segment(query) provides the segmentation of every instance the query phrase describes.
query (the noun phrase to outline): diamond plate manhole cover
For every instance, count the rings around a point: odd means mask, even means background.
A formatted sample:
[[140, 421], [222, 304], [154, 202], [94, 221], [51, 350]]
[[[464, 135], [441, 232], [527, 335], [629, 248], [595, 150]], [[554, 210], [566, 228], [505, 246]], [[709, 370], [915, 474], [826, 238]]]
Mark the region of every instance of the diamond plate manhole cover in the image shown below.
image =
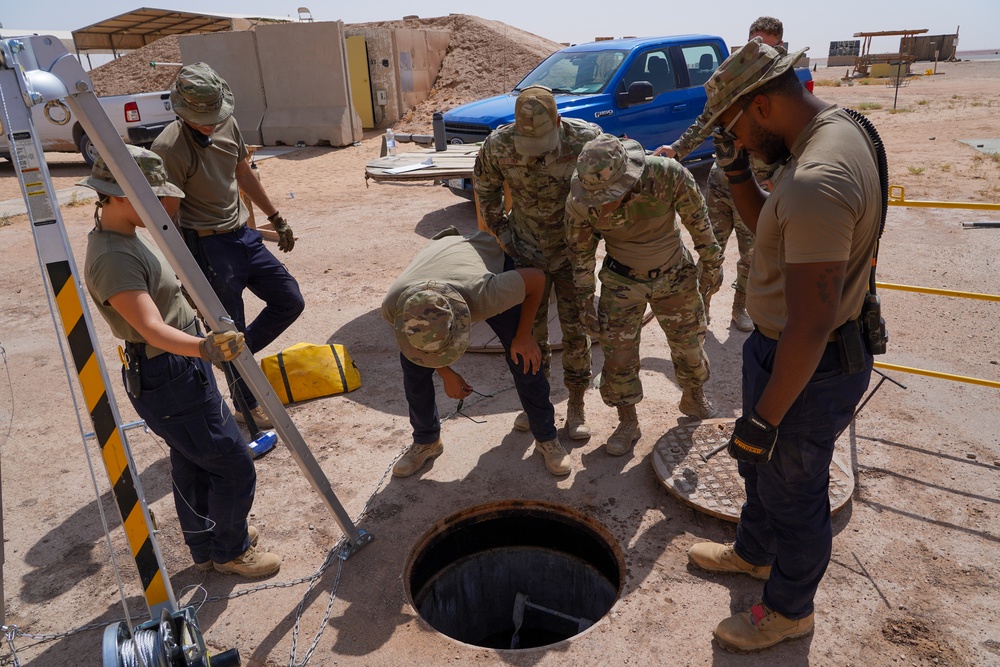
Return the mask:
[[[651, 458], [655, 473], [670, 494], [682, 502], [710, 515], [733, 522], [738, 521], [745, 494], [743, 480], [738, 474], [737, 462], [723, 450], [705, 462], [700, 455], [707, 454], [718, 446], [728, 442], [734, 427], [735, 419], [713, 419], [678, 426], [669, 430], [655, 445]], [[835, 452], [830, 468], [830, 493], [831, 513], [836, 513], [850, 500], [854, 487], [854, 478], [849, 467], [844, 465]]]

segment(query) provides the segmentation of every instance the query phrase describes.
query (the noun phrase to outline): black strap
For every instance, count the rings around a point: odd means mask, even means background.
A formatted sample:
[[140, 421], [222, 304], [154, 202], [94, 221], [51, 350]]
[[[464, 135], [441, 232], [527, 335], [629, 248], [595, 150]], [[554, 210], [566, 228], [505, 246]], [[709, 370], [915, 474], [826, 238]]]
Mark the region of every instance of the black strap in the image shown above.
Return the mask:
[[345, 393], [349, 390], [345, 373], [341, 360], [335, 348], [334, 344], [330, 344], [331, 351], [336, 362], [342, 383], [342, 389]]
[[286, 371], [283, 359], [283, 353], [279, 352], [277, 355], [277, 359], [281, 376], [286, 392], [288, 399], [288, 403], [292, 403], [295, 402], [293, 397], [292, 392]]
[[888, 182], [888, 175], [887, 158], [884, 145], [873, 123], [863, 114], [856, 109], [843, 109], [864, 131], [872, 143], [875, 153], [882, 199], [878, 233], [873, 251], [873, 259], [869, 284], [869, 293], [876, 294], [876, 272], [877, 258], [880, 240], [883, 234], [887, 216], [889, 187]]

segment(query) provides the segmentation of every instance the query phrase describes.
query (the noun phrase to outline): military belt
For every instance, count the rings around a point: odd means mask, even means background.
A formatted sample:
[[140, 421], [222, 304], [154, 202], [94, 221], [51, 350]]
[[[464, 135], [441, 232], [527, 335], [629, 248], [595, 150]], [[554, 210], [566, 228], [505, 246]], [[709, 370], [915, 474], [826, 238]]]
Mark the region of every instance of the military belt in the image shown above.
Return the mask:
[[213, 229], [196, 229], [194, 230], [199, 237], [227, 234], [241, 230], [246, 225], [241, 225], [236, 228], [223, 230]]
[[[157, 347], [144, 342], [125, 341], [125, 350], [132, 358], [137, 359], [145, 358], [150, 359], [165, 353], [166, 351]], [[200, 327], [196, 318], [192, 322], [180, 331], [196, 336], [200, 335]]]
[[669, 271], [674, 268], [675, 264], [664, 265], [647, 271], [636, 271], [630, 267], [619, 262], [609, 255], [605, 255], [603, 266], [613, 272], [626, 278], [637, 281], [651, 281], [665, 274]]
[[[778, 340], [781, 332], [774, 330], [765, 328], [755, 324], [756, 330], [766, 337], [773, 340]], [[828, 342], [836, 342], [838, 339], [838, 335], [835, 329], [828, 337]]]

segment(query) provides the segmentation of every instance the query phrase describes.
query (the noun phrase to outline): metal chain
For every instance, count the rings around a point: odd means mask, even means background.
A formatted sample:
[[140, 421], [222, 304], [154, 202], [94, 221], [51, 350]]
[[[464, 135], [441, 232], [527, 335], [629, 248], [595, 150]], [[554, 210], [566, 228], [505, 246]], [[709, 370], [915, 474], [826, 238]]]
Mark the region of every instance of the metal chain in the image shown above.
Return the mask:
[[[14, 638], [18, 633], [18, 629], [16, 625], [7, 626], [3, 624], [2, 629], [5, 639], [10, 649], [11, 664], [15, 667], [20, 667], [20, 663], [14, 643]], [[3, 658], [3, 664], [7, 664], [6, 657]]]
[[[346, 558], [346, 538], [341, 537], [328, 553], [321, 567], [312, 574], [288, 581], [261, 584], [224, 595], [207, 597], [199, 607], [211, 602], [233, 599], [264, 590], [293, 587], [305, 583], [310, 583], [296, 610], [289, 660], [289, 667], [305, 667], [315, 651], [324, 632], [333, 607], [342, 574], [343, 564]], [[322, 623], [302, 661], [295, 663], [298, 632], [306, 600], [318, 581], [334, 561], [338, 562], [337, 572]], [[34, 634], [22, 632], [16, 625], [6, 625], [0, 626], [4, 633], [6, 642], [10, 650], [14, 667], [21, 667], [14, 645], [15, 636], [36, 640], [33, 646], [88, 631], [105, 627], [111, 623], [122, 622], [126, 619], [118, 619], [117, 621], [93, 623], [64, 632], [45, 634]], [[367, 516], [373, 502], [390, 474], [393, 467], [409, 447], [404, 445], [388, 465], [354, 522], [356, 526]], [[475, 393], [482, 397], [469, 406], [515, 388], [511, 385], [491, 394]], [[440, 420], [446, 421], [462, 413], [460, 408]]]

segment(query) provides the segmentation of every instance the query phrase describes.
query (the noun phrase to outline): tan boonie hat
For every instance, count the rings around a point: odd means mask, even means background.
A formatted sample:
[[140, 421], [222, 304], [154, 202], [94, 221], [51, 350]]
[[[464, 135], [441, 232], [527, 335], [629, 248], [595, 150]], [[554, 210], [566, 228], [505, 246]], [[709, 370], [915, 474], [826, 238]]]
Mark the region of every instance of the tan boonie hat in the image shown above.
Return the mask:
[[398, 301], [394, 325], [395, 337], [404, 356], [415, 364], [430, 368], [438, 368], [450, 365], [464, 353], [470, 342], [471, 314], [468, 305], [458, 292], [450, 286], [433, 280], [410, 287], [402, 293]]
[[603, 133], [583, 146], [577, 162], [576, 170], [571, 179], [571, 199], [585, 206], [597, 206], [613, 202], [621, 198], [634, 187], [643, 172], [645, 164], [645, 151], [639, 142], [629, 139], [621, 140], [611, 134]]
[[170, 100], [176, 114], [186, 121], [195, 125], [216, 125], [222, 123], [232, 115], [234, 107], [234, 96], [228, 84], [206, 63], [199, 62], [182, 68], [171, 91]]
[[810, 47], [806, 47], [790, 54], [762, 43], [761, 37], [756, 37], [745, 45], [731, 54], [718, 68], [704, 85], [707, 96], [706, 107], [712, 115], [705, 124], [706, 128], [713, 129], [721, 115], [743, 96], [790, 70]]
[[[169, 197], [184, 198], [185, 194], [180, 188], [168, 182], [167, 175], [160, 156], [149, 150], [133, 145], [126, 145], [126, 147], [142, 171], [153, 191], [159, 197]], [[75, 184], [91, 188], [100, 193], [118, 197], [126, 197], [125, 193], [106, 164], [103, 158], [98, 156], [92, 169], [92, 175]]]
[[543, 86], [529, 86], [521, 91], [515, 103], [514, 144], [518, 153], [527, 156], [539, 156], [556, 149], [560, 143], [559, 120], [556, 103], [551, 90]]

